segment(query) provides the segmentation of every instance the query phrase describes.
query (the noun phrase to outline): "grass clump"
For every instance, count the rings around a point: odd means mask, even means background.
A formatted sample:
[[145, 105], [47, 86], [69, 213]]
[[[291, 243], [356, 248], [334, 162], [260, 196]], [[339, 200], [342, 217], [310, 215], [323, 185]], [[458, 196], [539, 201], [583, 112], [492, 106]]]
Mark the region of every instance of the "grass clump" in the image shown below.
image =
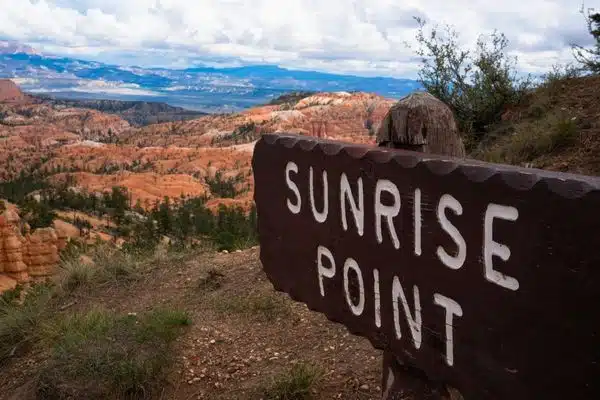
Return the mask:
[[83, 262], [77, 259], [74, 259], [63, 262], [61, 266], [63, 271], [61, 278], [61, 286], [67, 293], [71, 293], [80, 287], [90, 287], [95, 281], [98, 275], [98, 269], [94, 266]]
[[[45, 317], [52, 294], [49, 286], [45, 285], [37, 285], [30, 289], [25, 297], [21, 295], [22, 287], [17, 287], [15, 290], [6, 292], [0, 297], [0, 365], [6, 360], [16, 354], [22, 349], [30, 345], [34, 342], [34, 333], [42, 321]], [[23, 299], [22, 303], [18, 300]]]
[[140, 279], [141, 258], [135, 254], [124, 252], [117, 250], [104, 247], [95, 252], [93, 259], [94, 262], [100, 272], [98, 276], [99, 283], [120, 282], [130, 282]]
[[263, 389], [263, 395], [266, 400], [307, 400], [312, 398], [311, 392], [315, 387], [321, 375], [321, 370], [311, 365], [301, 363], [295, 365], [288, 371], [277, 376], [268, 386]]
[[116, 315], [105, 310], [97, 309], [91, 311], [66, 315], [43, 324], [39, 330], [39, 341], [51, 349], [51, 356], [47, 363], [42, 367], [37, 385], [37, 393], [40, 398], [54, 399], [74, 397], [85, 392], [86, 398], [93, 399], [113, 398], [118, 399], [139, 399], [150, 398], [163, 381], [163, 373], [172, 360], [169, 344], [179, 335], [183, 326], [190, 324], [190, 320], [186, 313], [176, 310], [158, 309], [142, 315]]
[[112, 249], [106, 246], [102, 246], [95, 249], [91, 252], [91, 256], [84, 259], [80, 257], [71, 257], [64, 259], [61, 264], [62, 272], [60, 276], [60, 287], [67, 293], [71, 293], [81, 287], [86, 288], [99, 287], [107, 285], [129, 283], [140, 279], [142, 275], [142, 265], [147, 261], [145, 257], [134, 253], [127, 253], [116, 249]]
[[6, 305], [13, 304], [17, 302], [21, 299], [23, 292], [23, 286], [19, 284], [14, 289], [8, 290], [2, 293], [0, 293], [0, 305]]
[[268, 321], [272, 321], [281, 318], [287, 317], [290, 313], [290, 307], [282, 298], [278, 297], [273, 293], [266, 293], [255, 293], [247, 295], [220, 297], [215, 305], [215, 309], [219, 312], [230, 314], [236, 314], [260, 318]]

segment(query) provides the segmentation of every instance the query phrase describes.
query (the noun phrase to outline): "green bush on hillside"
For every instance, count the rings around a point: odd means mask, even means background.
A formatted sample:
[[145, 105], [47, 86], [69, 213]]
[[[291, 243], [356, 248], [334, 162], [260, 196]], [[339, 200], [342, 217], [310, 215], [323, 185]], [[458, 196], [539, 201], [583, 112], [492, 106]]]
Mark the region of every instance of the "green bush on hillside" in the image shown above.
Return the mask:
[[481, 140], [489, 125], [498, 122], [506, 107], [519, 104], [532, 84], [530, 77], [518, 78], [515, 67], [516, 59], [509, 58], [505, 53], [509, 43], [505, 35], [495, 31], [487, 37], [482, 35], [478, 39], [474, 50], [460, 49], [458, 33], [448, 25], [442, 32], [435, 26], [427, 35], [424, 20], [415, 18], [419, 25], [419, 30], [416, 38], [419, 45], [415, 53], [421, 57], [422, 66], [419, 72], [419, 81], [427, 91], [451, 107], [456, 117], [461, 131], [467, 135], [467, 144], [475, 144]]
[[22, 220], [28, 223], [32, 229], [51, 227], [57, 215], [53, 208], [48, 203], [35, 200], [34, 199], [29, 198], [19, 203], [19, 209]]
[[221, 205], [215, 214], [206, 207], [205, 198], [194, 198], [175, 201], [166, 198], [156, 204], [145, 214], [143, 220], [131, 223], [131, 236], [125, 247], [129, 250], [150, 250], [156, 247], [163, 237], [171, 237], [179, 243], [183, 243], [195, 239], [206, 239], [213, 242], [219, 250], [231, 250], [247, 248], [258, 242], [256, 227], [257, 218], [254, 206], [248, 214], [242, 208]]

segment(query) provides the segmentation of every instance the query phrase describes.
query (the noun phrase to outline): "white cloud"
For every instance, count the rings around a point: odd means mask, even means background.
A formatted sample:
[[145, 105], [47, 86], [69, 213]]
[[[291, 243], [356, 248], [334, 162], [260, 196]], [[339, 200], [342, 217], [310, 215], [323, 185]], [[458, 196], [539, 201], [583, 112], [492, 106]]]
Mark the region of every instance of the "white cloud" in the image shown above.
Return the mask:
[[505, 33], [511, 42], [511, 50], [519, 57], [521, 69], [528, 72], [545, 72], [552, 64], [571, 60], [568, 42], [589, 40], [583, 18], [578, 11], [579, 5], [570, 0], [403, 0], [267, 0], [0, 0], [0, 37], [16, 39], [33, 45], [44, 51], [90, 58], [102, 61], [144, 65], [176, 65], [180, 67], [198, 60], [230, 62], [234, 61], [272, 63], [288, 67], [309, 68], [337, 72], [414, 77], [417, 69], [413, 53], [405, 47], [405, 42], [414, 42], [416, 25], [412, 17], [420, 16], [433, 23], [449, 23], [455, 27], [465, 44], [473, 44], [479, 34], [497, 29]]

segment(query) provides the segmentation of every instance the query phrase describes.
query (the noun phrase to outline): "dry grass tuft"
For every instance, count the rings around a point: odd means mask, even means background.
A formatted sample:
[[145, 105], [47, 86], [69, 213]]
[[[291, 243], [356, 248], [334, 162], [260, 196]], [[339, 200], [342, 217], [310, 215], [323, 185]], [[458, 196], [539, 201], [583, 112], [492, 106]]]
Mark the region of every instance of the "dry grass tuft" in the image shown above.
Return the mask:
[[293, 366], [289, 371], [282, 373], [278, 376], [267, 386], [263, 390], [263, 395], [265, 400], [307, 400], [312, 398], [312, 392], [319, 380], [323, 372], [318, 368], [307, 364], [301, 363]]
[[548, 114], [535, 121], [524, 122], [514, 127], [514, 132], [506, 134], [490, 145], [476, 152], [474, 156], [487, 162], [521, 165], [531, 162], [537, 159], [575, 146], [579, 142], [578, 128], [574, 119]]

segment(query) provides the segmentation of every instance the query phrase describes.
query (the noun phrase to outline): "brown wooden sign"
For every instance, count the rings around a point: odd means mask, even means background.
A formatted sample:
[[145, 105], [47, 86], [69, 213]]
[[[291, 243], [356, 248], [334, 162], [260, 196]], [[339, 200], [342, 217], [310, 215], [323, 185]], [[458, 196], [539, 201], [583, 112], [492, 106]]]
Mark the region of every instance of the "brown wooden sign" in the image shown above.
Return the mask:
[[253, 161], [262, 264], [274, 287], [347, 327], [351, 333], [367, 337], [375, 347], [392, 351], [398, 358], [424, 371], [431, 380], [450, 383], [468, 399], [600, 399], [600, 179], [460, 160], [405, 151], [346, 144], [292, 135], [263, 135], [255, 147]]

